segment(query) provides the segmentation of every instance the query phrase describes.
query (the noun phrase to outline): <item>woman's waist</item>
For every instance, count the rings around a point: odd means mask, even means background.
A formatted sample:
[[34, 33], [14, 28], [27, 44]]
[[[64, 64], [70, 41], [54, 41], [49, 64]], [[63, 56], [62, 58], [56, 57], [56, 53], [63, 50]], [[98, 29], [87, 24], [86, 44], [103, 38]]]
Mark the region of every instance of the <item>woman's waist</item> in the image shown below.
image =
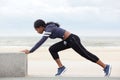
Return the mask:
[[78, 36], [74, 34], [71, 33], [64, 41], [70, 42], [69, 41], [74, 38], [78, 38]]
[[63, 40], [65, 40], [72, 34], [70, 32], [66, 31], [65, 31], [64, 35]]

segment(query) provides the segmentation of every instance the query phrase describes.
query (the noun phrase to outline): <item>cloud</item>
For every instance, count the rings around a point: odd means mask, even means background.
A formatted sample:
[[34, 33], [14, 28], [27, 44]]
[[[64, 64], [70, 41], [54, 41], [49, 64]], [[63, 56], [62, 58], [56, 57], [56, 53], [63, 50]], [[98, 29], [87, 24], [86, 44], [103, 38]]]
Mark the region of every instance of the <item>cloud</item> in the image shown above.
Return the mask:
[[[52, 0], [51, 1], [47, 0], [24, 0], [26, 1], [20, 0], [21, 1], [11, 0], [10, 1], [8, 0], [4, 1], [1, 1], [1, 4], [4, 4], [0, 6], [0, 14], [2, 15], [6, 15], [4, 16], [9, 15], [10, 17], [10, 15], [14, 16], [12, 15], [17, 16], [25, 16], [30, 14], [39, 15], [37, 14], [42, 14], [42, 16], [44, 12], [44, 14], [48, 14], [51, 12], [49, 11], [55, 12], [52, 10], [55, 10], [56, 13], [56, 7], [59, 7], [66, 1], [62, 0], [58, 1]], [[49, 13], [45, 13], [48, 12], [49, 12]]]
[[[120, 4], [119, 6], [120, 0], [0, 0], [0, 21], [1, 21], [0, 25], [4, 25], [5, 26], [9, 26], [10, 30], [14, 29], [15, 27], [15, 30], [19, 29], [21, 30], [25, 28], [28, 29], [29, 27], [32, 31], [33, 26], [32, 26], [35, 19], [42, 18], [46, 20], [47, 21], [54, 21], [59, 22], [64, 26], [69, 29], [73, 30], [73, 26], [74, 26], [79, 29], [87, 29], [90, 27], [91, 29], [102, 28], [106, 27], [106, 28], [115, 26], [118, 29], [120, 25]], [[5, 28], [3, 27], [2, 27], [0, 26], [0, 28]], [[79, 27], [80, 26], [82, 27]]]
[[117, 20], [120, 15], [120, 4], [119, 6], [120, 0], [60, 0], [58, 1], [54, 0], [48, 1], [50, 0], [24, 0], [26, 1], [18, 0], [20, 1], [12, 0], [2, 0], [1, 3], [2, 5], [0, 7], [0, 15], [5, 16], [10, 16], [17, 17], [21, 16], [28, 17], [33, 17], [44, 16], [48, 16], [48, 17], [52, 15], [57, 16], [63, 16], [67, 18], [72, 16], [76, 18], [77, 16], [81, 18], [81, 20], [87, 20], [87, 21], [93, 18], [103, 21], [104, 20], [110, 20], [109, 17], [112, 17], [111, 21], [112, 20]]

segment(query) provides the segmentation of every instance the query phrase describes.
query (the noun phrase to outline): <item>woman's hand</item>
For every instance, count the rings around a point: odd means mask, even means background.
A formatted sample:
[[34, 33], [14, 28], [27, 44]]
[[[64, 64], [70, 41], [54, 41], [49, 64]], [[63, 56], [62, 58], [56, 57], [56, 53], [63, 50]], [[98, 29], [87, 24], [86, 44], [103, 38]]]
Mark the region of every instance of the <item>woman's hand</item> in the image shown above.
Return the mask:
[[29, 54], [30, 53], [29, 50], [26, 49], [21, 51], [22, 52], [26, 53], [24, 54]]

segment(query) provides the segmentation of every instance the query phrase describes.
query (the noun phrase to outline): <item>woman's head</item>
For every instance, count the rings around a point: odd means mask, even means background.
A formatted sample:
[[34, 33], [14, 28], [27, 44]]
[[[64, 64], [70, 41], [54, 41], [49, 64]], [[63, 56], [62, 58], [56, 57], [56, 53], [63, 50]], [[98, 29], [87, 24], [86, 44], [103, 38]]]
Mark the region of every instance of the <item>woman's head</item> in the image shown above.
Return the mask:
[[37, 32], [41, 34], [42, 34], [46, 26], [45, 21], [44, 21], [40, 19], [36, 20], [34, 23], [34, 27]]
[[45, 27], [46, 25], [44, 20], [39, 19], [35, 21], [34, 24], [34, 28]]
[[52, 22], [45, 23], [45, 21], [41, 19], [39, 19], [34, 22], [34, 27], [37, 32], [41, 34], [42, 34], [44, 30], [46, 27], [47, 26], [51, 24], [55, 24], [58, 28], [60, 25], [58, 23]]

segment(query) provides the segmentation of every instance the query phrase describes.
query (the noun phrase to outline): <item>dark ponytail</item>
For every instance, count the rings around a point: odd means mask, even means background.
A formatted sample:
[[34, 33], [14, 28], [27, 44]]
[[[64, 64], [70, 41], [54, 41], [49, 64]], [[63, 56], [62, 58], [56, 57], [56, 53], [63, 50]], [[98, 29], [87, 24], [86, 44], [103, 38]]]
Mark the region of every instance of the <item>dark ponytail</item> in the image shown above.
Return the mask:
[[58, 23], [52, 22], [45, 23], [45, 21], [41, 19], [39, 19], [35, 21], [34, 24], [34, 28], [45, 27], [48, 25], [53, 24], [55, 24], [58, 28], [60, 25]]
[[57, 27], [61, 27], [60, 26], [58, 23], [54, 22], [50, 22], [46, 23], [46, 26], [51, 24], [55, 24]]

